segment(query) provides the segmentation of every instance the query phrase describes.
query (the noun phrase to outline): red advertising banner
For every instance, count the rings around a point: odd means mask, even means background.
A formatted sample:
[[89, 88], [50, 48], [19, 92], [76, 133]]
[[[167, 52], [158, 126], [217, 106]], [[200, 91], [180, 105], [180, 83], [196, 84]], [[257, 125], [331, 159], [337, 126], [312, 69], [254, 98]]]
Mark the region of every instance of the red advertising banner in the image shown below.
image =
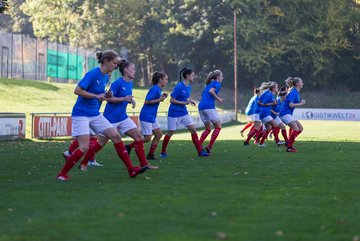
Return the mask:
[[[33, 118], [33, 137], [36, 138], [45, 138], [62, 137], [71, 136], [71, 132], [72, 126], [71, 116], [62, 116], [52, 115], [54, 116], [46, 115], [34, 115]], [[135, 123], [138, 127], [139, 128], [140, 128], [139, 117], [137, 116], [129, 116]]]
[[72, 128], [71, 120], [71, 116], [34, 116], [33, 119], [33, 137], [37, 138], [41, 138], [58, 137], [71, 136], [71, 126]]

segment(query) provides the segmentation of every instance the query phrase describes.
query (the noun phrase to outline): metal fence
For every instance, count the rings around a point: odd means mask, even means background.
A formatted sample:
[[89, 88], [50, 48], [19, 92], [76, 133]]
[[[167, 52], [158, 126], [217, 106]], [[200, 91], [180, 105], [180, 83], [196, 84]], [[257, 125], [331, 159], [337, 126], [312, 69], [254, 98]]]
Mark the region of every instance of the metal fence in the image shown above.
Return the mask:
[[[0, 77], [5, 78], [16, 78], [34, 80], [39, 80], [53, 82], [64, 82], [80, 80], [85, 73], [90, 69], [98, 65], [97, 64], [94, 50], [79, 48], [75, 48], [70, 46], [32, 38], [26, 35], [10, 33], [5, 33], [0, 31]], [[126, 59], [127, 51], [124, 47], [120, 52]], [[112, 77], [113, 80], [120, 76], [117, 70]]]

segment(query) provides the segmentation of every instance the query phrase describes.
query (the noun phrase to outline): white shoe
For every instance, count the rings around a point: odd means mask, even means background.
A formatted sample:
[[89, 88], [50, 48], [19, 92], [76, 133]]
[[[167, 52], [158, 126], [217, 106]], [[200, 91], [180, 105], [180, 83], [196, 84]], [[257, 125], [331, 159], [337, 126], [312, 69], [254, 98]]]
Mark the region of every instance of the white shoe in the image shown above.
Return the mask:
[[103, 165], [99, 163], [95, 160], [90, 160], [87, 165], [89, 166], [93, 166], [102, 167]]
[[258, 144], [259, 147], [266, 147], [266, 144]]
[[279, 141], [277, 144], [277, 146], [284, 145], [287, 143], [283, 141]]
[[87, 166], [85, 165], [80, 165], [79, 168], [82, 172], [87, 172]]
[[68, 150], [64, 152], [63, 151], [63, 156], [66, 157], [70, 157], [71, 155]]

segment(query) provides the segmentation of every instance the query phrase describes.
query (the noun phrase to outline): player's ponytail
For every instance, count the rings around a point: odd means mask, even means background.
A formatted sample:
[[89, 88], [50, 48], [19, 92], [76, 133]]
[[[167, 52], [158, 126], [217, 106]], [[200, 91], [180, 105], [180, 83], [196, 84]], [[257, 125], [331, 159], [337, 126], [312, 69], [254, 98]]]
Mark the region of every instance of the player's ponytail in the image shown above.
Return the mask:
[[291, 88], [294, 86], [293, 79], [293, 77], [288, 77], [285, 81], [286, 86], [290, 89]]
[[132, 63], [124, 59], [123, 59], [119, 61], [118, 66], [119, 70], [122, 75], [123, 77], [124, 75], [124, 69], [128, 67], [128, 66], [132, 64]]
[[209, 85], [210, 84], [212, 80], [217, 79], [221, 74], [222, 76], [222, 72], [219, 70], [213, 70], [215, 71], [211, 71], [208, 75], [205, 81], [205, 85]]
[[185, 67], [185, 68], [182, 69], [179, 73], [179, 79], [180, 83], [182, 81], [182, 77], [185, 79], [187, 79], [185, 78], [193, 72], [193, 70], [189, 69]]
[[114, 60], [115, 58], [119, 58], [119, 56], [115, 51], [111, 50], [107, 50], [103, 52], [98, 52], [96, 53], [96, 57], [98, 61], [98, 63], [102, 64], [106, 62], [104, 61], [108, 62]]
[[166, 75], [166, 73], [162, 71], [155, 71], [152, 77], [152, 84], [154, 85], [158, 84], [160, 80], [164, 78]]

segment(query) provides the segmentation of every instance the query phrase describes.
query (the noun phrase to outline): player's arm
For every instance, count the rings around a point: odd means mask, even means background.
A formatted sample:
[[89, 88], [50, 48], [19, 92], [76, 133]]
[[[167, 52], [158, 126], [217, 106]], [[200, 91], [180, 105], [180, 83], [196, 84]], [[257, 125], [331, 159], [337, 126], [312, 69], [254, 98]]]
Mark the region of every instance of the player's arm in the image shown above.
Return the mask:
[[105, 93], [97, 94], [92, 93], [87, 91], [80, 86], [79, 85], [75, 88], [74, 93], [75, 94], [82, 97], [90, 99], [94, 98], [102, 101], [105, 99]]
[[271, 113], [275, 115], [279, 115], [279, 112], [277, 112], [272, 109], [271, 108]]
[[107, 102], [111, 103], [115, 103], [126, 102], [131, 103], [133, 101], [133, 97], [132, 95], [128, 95], [124, 97], [117, 97], [113, 96], [109, 98], [105, 99], [107, 100]]
[[298, 107], [303, 105], [307, 102], [305, 100], [301, 100], [300, 103], [295, 103], [291, 102], [289, 103], [289, 107], [292, 108]]
[[173, 96], [172, 98], [171, 96], [170, 103], [180, 105], [187, 105], [191, 103], [191, 101], [189, 99], [185, 101], [180, 101], [176, 100]]
[[145, 100], [145, 104], [151, 105], [154, 104], [159, 103], [163, 101], [167, 98], [168, 94], [164, 93], [157, 99], [151, 100]]
[[210, 94], [217, 100], [221, 103], [223, 103], [223, 99], [218, 96], [215, 92], [215, 88], [211, 88], [209, 91]]

